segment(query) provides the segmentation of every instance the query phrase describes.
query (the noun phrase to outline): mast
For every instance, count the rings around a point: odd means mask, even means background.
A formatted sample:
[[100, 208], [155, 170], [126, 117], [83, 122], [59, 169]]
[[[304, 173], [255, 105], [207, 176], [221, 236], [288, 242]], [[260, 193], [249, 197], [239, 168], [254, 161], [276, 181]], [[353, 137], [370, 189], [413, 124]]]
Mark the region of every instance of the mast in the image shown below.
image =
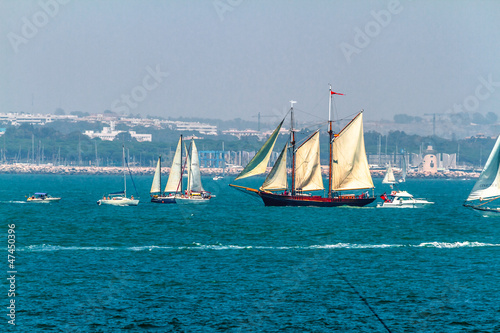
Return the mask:
[[122, 156], [123, 168], [124, 184], [124, 197], [126, 197], [126, 181], [125, 164], [125, 152], [124, 145], [122, 145]]
[[222, 175], [224, 178], [225, 174], [225, 155], [224, 146], [224, 142], [222, 142]]
[[292, 156], [292, 160], [291, 189], [291, 196], [295, 195], [295, 143], [294, 127], [293, 129], [294, 122], [293, 105], [298, 102], [292, 100], [290, 101], [291, 107], [291, 136]]
[[181, 148], [180, 146], [181, 152], [181, 156], [180, 161], [181, 159], [180, 177], [180, 192], [182, 195], [183, 189], [183, 174], [184, 168], [182, 166], [182, 162], [183, 144], [183, 136], [181, 133], [180, 138], [180, 142]]
[[329, 145], [329, 164], [328, 185], [328, 198], [332, 198], [332, 190], [331, 192], [332, 186], [332, 147], [333, 133], [331, 115], [331, 109], [332, 99], [333, 97], [331, 85], [329, 85], [330, 96], [329, 101], [329, 118], [328, 123]]

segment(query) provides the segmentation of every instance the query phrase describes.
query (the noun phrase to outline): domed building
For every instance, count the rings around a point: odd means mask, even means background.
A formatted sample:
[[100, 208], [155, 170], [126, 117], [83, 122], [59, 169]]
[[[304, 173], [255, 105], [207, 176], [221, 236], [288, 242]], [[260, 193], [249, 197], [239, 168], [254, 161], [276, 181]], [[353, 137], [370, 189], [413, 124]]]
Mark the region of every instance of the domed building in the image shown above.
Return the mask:
[[432, 146], [428, 146], [424, 153], [424, 157], [422, 162], [419, 166], [419, 171], [426, 172], [428, 172], [432, 174], [437, 173], [438, 169], [438, 161]]

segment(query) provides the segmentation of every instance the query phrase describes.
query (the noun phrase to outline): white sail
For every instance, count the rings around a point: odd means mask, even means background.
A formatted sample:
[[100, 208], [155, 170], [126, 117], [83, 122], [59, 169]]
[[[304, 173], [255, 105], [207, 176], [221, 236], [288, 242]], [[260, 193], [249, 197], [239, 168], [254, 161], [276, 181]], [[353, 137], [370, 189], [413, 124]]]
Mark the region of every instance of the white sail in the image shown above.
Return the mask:
[[157, 193], [161, 192], [161, 157], [159, 157], [158, 160], [154, 175], [154, 176], [151, 188], [150, 193]]
[[191, 183], [190, 178], [191, 180], [191, 160], [189, 150], [188, 150], [185, 145], [186, 156], [186, 160], [187, 176], [187, 191], [189, 192], [191, 189], [190, 185]]
[[480, 200], [500, 196], [500, 167], [499, 169], [500, 161], [500, 135], [496, 142], [494, 147], [489, 156], [485, 166], [477, 181], [467, 199], [467, 201], [476, 200]]
[[402, 165], [402, 179], [401, 177], [400, 182], [404, 182], [406, 181], [407, 169], [406, 157], [406, 153], [403, 154]]
[[275, 191], [279, 190], [283, 190], [287, 189], [287, 179], [286, 158], [288, 145], [286, 144], [269, 174], [262, 185], [261, 189], [270, 191], [275, 190]]
[[382, 182], [384, 184], [395, 184], [396, 182], [392, 168], [390, 164], [389, 165], [386, 170], [386, 172], [384, 178]]
[[323, 190], [324, 188], [321, 172], [320, 157], [319, 130], [317, 131], [312, 135], [296, 150], [295, 161], [295, 189], [301, 191], [306, 191]]
[[365, 150], [363, 130], [363, 117], [361, 112], [341, 131], [335, 139], [332, 145], [332, 190], [335, 191], [373, 188], [374, 187], [370, 172]]
[[178, 143], [172, 164], [170, 171], [169, 177], [165, 188], [165, 192], [177, 192], [181, 190], [181, 184], [180, 184], [182, 168], [182, 136], [178, 142]]
[[267, 140], [261, 148], [237, 177], [235, 180], [241, 179], [252, 176], [264, 173], [266, 172], [267, 166], [273, 149], [280, 130], [284, 120], [282, 121]]
[[201, 177], [198, 152], [194, 141], [193, 139], [191, 146], [191, 151], [189, 155], [190, 156], [189, 173], [189, 178], [188, 191], [200, 192], [204, 191], [201, 181]]

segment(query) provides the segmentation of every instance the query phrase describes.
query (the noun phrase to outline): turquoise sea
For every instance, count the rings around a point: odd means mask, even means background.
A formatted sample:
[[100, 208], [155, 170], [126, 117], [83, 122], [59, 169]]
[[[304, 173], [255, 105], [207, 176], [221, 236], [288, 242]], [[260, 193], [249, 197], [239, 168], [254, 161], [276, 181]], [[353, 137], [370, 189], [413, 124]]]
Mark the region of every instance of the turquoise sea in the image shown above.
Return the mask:
[[[1, 286], [3, 317], [2, 331], [35, 332], [423, 332], [500, 332], [500, 217], [485, 217], [461, 206], [474, 184], [473, 180], [409, 180], [401, 187], [418, 197], [423, 197], [435, 202], [434, 206], [423, 209], [376, 209], [375, 204], [362, 208], [326, 208], [264, 207], [260, 200], [228, 187], [229, 178], [219, 181], [203, 178], [205, 188], [218, 196], [207, 206], [198, 206], [153, 204], [148, 201], [152, 177], [134, 177], [142, 202], [136, 207], [97, 206], [96, 202], [103, 194], [123, 188], [121, 176], [0, 175], [0, 218], [2, 222], [3, 277]], [[6, 297], [9, 291], [8, 232], [10, 224], [15, 224], [15, 297]], [[45, 204], [25, 204], [25, 194], [44, 191], [64, 198], [59, 203]], [[15, 326], [9, 324], [9, 301], [15, 299]], [[376, 195], [390, 190], [375, 178]], [[246, 182], [257, 186], [262, 179]]]

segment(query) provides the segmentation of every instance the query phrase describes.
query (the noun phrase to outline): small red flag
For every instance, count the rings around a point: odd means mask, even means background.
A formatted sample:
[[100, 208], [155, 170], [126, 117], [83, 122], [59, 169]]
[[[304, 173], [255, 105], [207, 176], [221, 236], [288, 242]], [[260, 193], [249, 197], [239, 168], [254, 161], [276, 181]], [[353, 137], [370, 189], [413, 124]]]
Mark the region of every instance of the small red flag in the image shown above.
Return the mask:
[[334, 94], [339, 95], [343, 95], [345, 94], [339, 93], [337, 93], [333, 91], [331, 91], [331, 95], [335, 95]]

